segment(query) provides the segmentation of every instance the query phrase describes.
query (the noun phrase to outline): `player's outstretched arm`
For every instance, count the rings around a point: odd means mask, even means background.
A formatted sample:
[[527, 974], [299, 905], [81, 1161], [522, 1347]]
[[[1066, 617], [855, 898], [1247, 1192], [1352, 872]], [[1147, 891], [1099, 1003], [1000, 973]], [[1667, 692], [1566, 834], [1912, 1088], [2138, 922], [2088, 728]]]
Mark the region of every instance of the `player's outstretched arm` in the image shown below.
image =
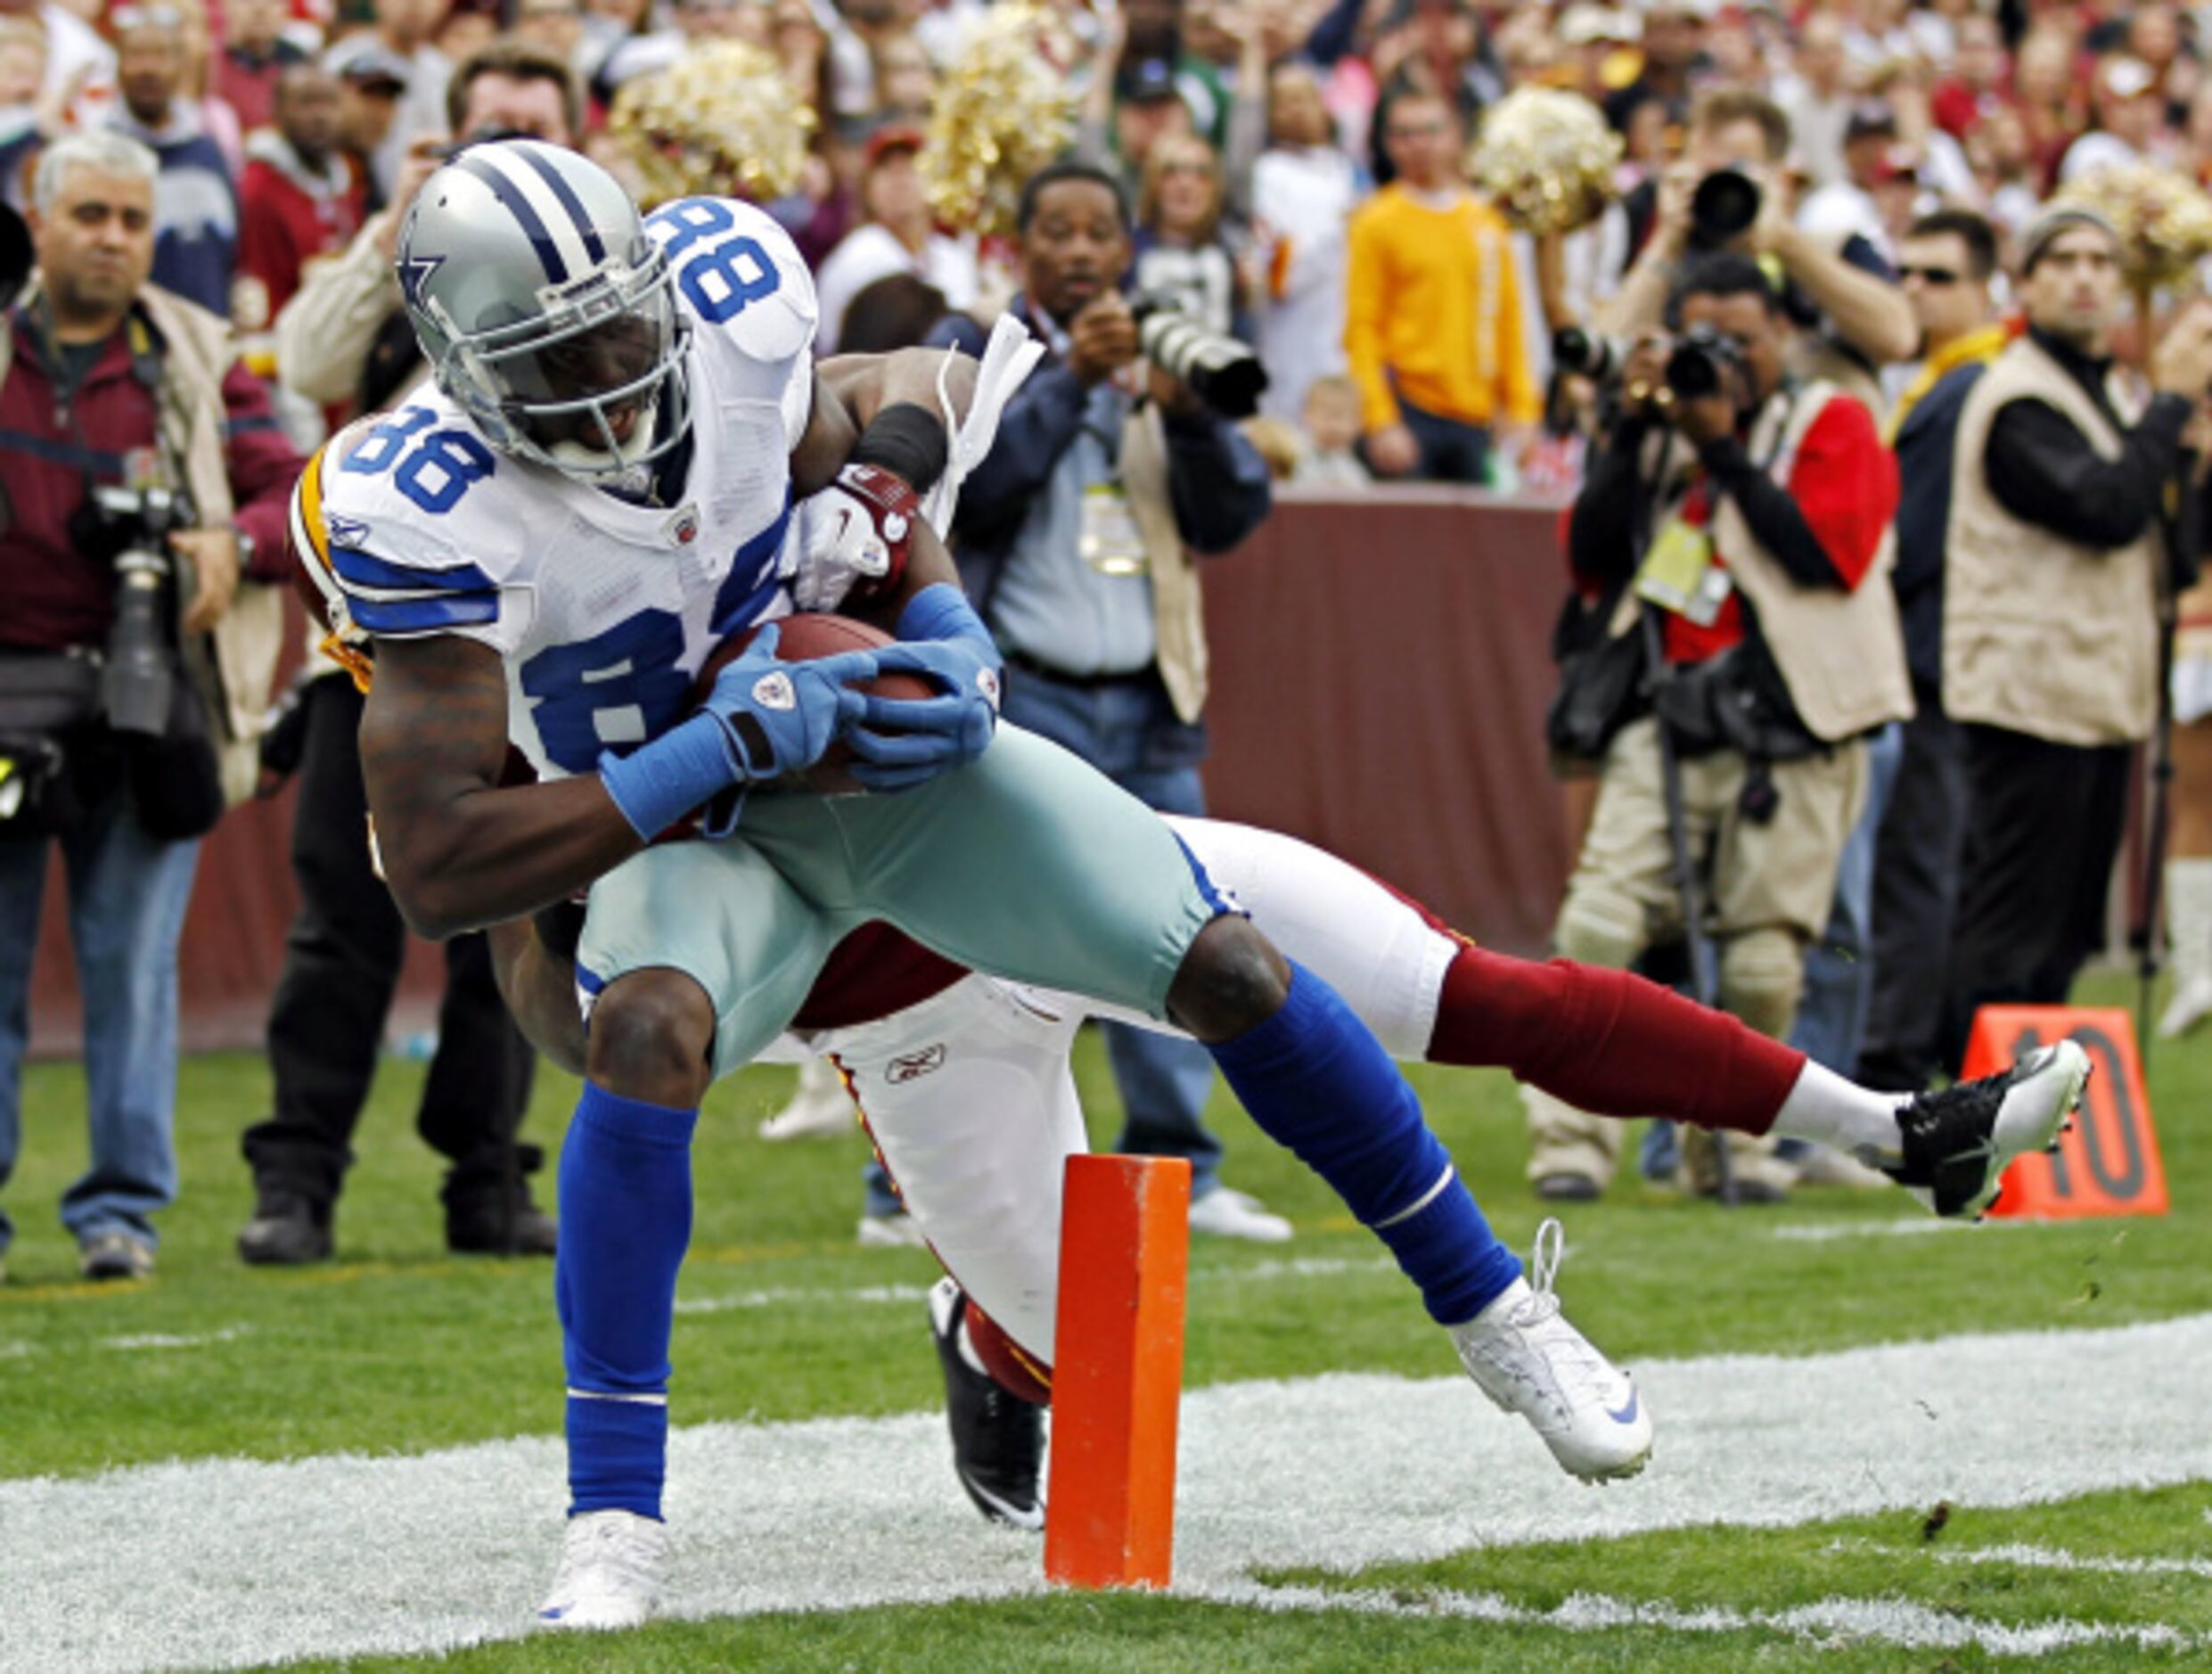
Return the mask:
[[570, 896], [642, 848], [643, 841], [596, 775], [501, 789], [499, 782], [506, 754], [508, 689], [501, 658], [491, 647], [453, 635], [381, 641], [359, 736], [364, 772], [383, 871], [403, 914], [417, 932], [437, 940], [519, 916]]

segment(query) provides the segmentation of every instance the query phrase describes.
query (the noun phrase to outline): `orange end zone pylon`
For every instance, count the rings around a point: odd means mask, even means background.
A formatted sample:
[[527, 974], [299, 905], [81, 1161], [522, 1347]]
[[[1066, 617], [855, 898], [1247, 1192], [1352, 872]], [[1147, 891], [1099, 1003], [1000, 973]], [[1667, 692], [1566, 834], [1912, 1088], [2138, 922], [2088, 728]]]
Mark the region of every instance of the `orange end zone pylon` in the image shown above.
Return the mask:
[[1978, 1010], [1961, 1074], [1963, 1080], [2003, 1071], [2031, 1049], [2070, 1036], [2084, 1047], [2093, 1069], [2073, 1130], [2063, 1137], [2057, 1153], [2021, 1156], [2006, 1171], [1991, 1217], [2041, 1219], [2167, 1214], [2168, 1197], [2131, 1017], [2125, 1009], [1989, 1005]]
[[1044, 1565], [1048, 1583], [1076, 1588], [1165, 1588], [1170, 1583], [1178, 1413], [1183, 1363], [1191, 1172], [1187, 1159], [1074, 1154], [1066, 1166], [1053, 1389], [1053, 1416]]

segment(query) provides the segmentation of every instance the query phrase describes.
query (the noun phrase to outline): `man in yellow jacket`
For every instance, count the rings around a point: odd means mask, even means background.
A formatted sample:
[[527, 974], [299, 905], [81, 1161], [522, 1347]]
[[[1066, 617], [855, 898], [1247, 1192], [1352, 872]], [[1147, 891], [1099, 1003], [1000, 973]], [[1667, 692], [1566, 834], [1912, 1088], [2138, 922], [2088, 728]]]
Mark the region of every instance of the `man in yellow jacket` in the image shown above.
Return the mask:
[[1521, 308], [1509, 232], [1501, 215], [1470, 193], [1460, 173], [1462, 138], [1457, 115], [1446, 99], [1418, 92], [1399, 94], [1389, 105], [1383, 127], [1384, 145], [1398, 177], [1363, 206], [1351, 221], [1345, 347], [1362, 401], [1363, 447], [1371, 467], [1380, 476], [1481, 483], [1498, 428], [1532, 426], [1541, 405], [1521, 332]]

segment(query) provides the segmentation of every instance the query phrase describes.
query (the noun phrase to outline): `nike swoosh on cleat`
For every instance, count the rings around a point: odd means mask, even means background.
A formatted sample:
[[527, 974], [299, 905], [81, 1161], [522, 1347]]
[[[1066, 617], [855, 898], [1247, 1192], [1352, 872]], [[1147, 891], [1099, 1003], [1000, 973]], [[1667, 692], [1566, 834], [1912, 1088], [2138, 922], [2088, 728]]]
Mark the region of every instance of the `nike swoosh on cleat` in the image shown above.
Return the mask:
[[1632, 1386], [1627, 1401], [1620, 1410], [1606, 1409], [1609, 1417], [1624, 1425], [1633, 1424], [1637, 1416], [1639, 1407], [1639, 1399], [1636, 1390]]
[[1044, 1514], [1042, 1505], [1025, 1512], [964, 1474], [961, 1480], [964, 1488], [1004, 1521], [1018, 1528], [1034, 1530], [1043, 1528]]

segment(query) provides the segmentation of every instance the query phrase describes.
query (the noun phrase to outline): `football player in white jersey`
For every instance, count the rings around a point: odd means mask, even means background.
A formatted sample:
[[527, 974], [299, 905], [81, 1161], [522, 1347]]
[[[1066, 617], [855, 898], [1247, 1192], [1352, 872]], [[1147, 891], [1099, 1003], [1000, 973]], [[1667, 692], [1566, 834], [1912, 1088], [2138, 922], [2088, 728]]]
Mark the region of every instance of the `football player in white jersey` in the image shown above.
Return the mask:
[[[814, 293], [791, 242], [766, 216], [741, 203], [684, 199], [643, 218], [611, 177], [573, 152], [509, 140], [464, 151], [420, 188], [400, 237], [397, 273], [438, 390], [332, 439], [301, 480], [298, 537], [337, 627], [374, 641], [376, 667], [361, 729], [363, 767], [385, 874], [411, 923], [433, 937], [512, 920], [589, 890], [574, 973], [590, 1005], [583, 1092], [561, 1153], [556, 1291], [566, 1344], [571, 1521], [544, 1621], [561, 1627], [626, 1626], [647, 1615], [660, 1573], [672, 1295], [690, 1225], [689, 1145], [704, 1087], [770, 1044], [799, 1010], [834, 945], [878, 919], [960, 964], [1175, 1022], [1207, 1045], [1255, 1122], [1315, 1169], [1393, 1252], [1437, 1322], [1543, 1381], [1559, 1356], [1589, 1357], [1608, 1432], [1589, 1439], [1597, 1473], [1640, 1469], [1651, 1432], [1632, 1385], [1552, 1314], [1534, 1323], [1520, 1263], [1493, 1235], [1387, 1054], [1323, 978], [1281, 956], [1153, 814], [1068, 753], [995, 720], [1000, 658], [918, 507], [949, 456], [931, 356], [850, 368], [833, 390], [810, 361]], [[791, 535], [791, 503], [826, 493], [881, 559], [871, 589], [842, 604], [888, 627], [897, 644], [799, 663], [776, 659], [774, 622], [806, 582]], [[840, 743], [873, 794], [831, 798], [772, 791]], [[692, 708], [692, 677], [721, 638], [768, 622]], [[923, 676], [940, 696], [899, 702], [854, 689], [891, 669]], [[720, 841], [651, 843], [695, 816]], [[537, 783], [502, 783], [511, 743], [536, 768]]]

